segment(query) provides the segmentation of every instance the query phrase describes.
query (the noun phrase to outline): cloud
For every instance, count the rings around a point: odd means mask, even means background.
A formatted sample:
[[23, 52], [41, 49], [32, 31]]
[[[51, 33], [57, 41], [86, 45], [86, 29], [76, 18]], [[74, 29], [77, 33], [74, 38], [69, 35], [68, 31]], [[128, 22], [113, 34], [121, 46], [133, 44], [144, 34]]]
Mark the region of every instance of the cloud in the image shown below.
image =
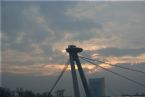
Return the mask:
[[[139, 56], [140, 54], [144, 54], [145, 52], [145, 48], [133, 49], [128, 49], [114, 48], [103, 48], [105, 49], [101, 49], [96, 51], [99, 55], [106, 56], [114, 56], [118, 57], [123, 56]], [[95, 52], [95, 51], [94, 50], [94, 52]]]
[[89, 51], [85, 51], [81, 53], [81, 55], [86, 57], [94, 59], [103, 61], [104, 62], [110, 63], [115, 65], [120, 64], [124, 64], [129, 63], [133, 65], [137, 65], [141, 63], [144, 63], [145, 61], [145, 56], [144, 58], [145, 53], [143, 52], [145, 52], [144, 48], [138, 49], [127, 49], [111, 48], [106, 48], [102, 49], [102, 48], [98, 50]]
[[54, 65], [50, 64], [48, 65], [42, 64], [38, 64], [40, 65], [28, 65], [30, 66], [22, 65], [23, 66], [15, 65], [4, 65], [3, 68], [3, 73], [10, 73], [17, 74], [26, 75], [41, 76], [51, 76], [56, 74], [59, 73], [58, 71], [62, 70], [63, 66], [62, 65], [52, 64]]
[[97, 4], [97, 2], [91, 3], [93, 2], [81, 2], [77, 3], [73, 8], [67, 10], [66, 13], [66, 14], [71, 16], [73, 18], [78, 20], [82, 20], [87, 19], [92, 20], [96, 19], [97, 15], [98, 13], [99, 15], [99, 12], [104, 10], [104, 9], [107, 5], [103, 3], [104, 4], [101, 3]]
[[[72, 18], [80, 20], [84, 20], [87, 19], [95, 21], [93, 22], [98, 22], [102, 21], [102, 22], [110, 20], [110, 19], [115, 20], [119, 19], [120, 21], [120, 19], [124, 21], [124, 20], [128, 20], [127, 19], [132, 21], [136, 21], [137, 18], [141, 17], [139, 18], [143, 19], [144, 13], [142, 13], [142, 12], [144, 8], [144, 2], [77, 2], [77, 4], [72, 7], [73, 8], [67, 10], [66, 13], [66, 14], [71, 16]], [[132, 13], [134, 12], [135, 10], [137, 14]], [[134, 5], [135, 6], [130, 6], [130, 5]], [[136, 8], [137, 7], [139, 8]], [[125, 9], [127, 10], [124, 10]], [[104, 18], [101, 18], [102, 17]]]
[[[2, 71], [0, 72], [4, 73], [17, 74], [22, 75], [26, 75], [41, 76], [53, 76], [57, 75], [63, 70], [64, 66], [64, 64], [43, 64], [27, 65], [22, 65], [10, 64], [12, 65], [5, 64], [4, 66], [3, 64]], [[89, 64], [85, 63], [86, 64], [82, 64], [82, 67], [84, 70], [85, 71], [89, 74], [91, 74], [96, 73], [102, 71], [99, 69], [95, 67], [97, 66]], [[103, 64], [99, 64], [105, 68], [111, 68], [110, 66]], [[70, 65], [69, 65], [66, 71], [70, 71], [71, 69]], [[76, 70], [78, 69], [76, 65]]]
[[[140, 62], [144, 62], [144, 49], [145, 47], [144, 42], [145, 32], [144, 25], [145, 27], [144, 18], [145, 17], [144, 10], [144, 3], [140, 2], [135, 3], [131, 2], [122, 3], [112, 2], [65, 2], [57, 3], [59, 2], [37, 3], [38, 2], [32, 3], [18, 3], [20, 4], [8, 2], [3, 2], [2, 5], [2, 64], [22, 66], [36, 65], [43, 64], [63, 64], [67, 57], [64, 52], [68, 45], [73, 44], [84, 49], [84, 52], [88, 52], [91, 56], [96, 55], [102, 59], [106, 59], [111, 62], [120, 63], [124, 63], [128, 62], [135, 63], [135, 61]], [[112, 57], [115, 60], [111, 60]], [[112, 56], [111, 58], [108, 56]]]
[[[145, 37], [144, 30], [145, 30], [143, 26], [144, 26], [144, 18], [145, 14], [143, 13], [144, 5], [143, 7], [144, 3], [142, 5], [141, 2], [133, 3], [135, 2], [126, 2], [128, 3], [121, 2], [117, 3], [109, 2], [111, 3], [106, 2], [102, 3], [100, 2], [96, 3], [92, 2], [79, 2], [72, 8], [67, 10], [67, 15], [71, 16], [74, 19], [79, 19], [80, 21], [84, 21], [88, 20], [92, 22], [96, 22], [101, 25], [101, 28], [96, 28], [96, 34], [93, 34], [92, 39], [95, 35], [96, 37], [94, 38], [100, 38], [100, 40], [106, 38], [109, 40], [112, 39], [111, 43], [118, 47], [124, 47], [133, 48], [137, 47], [139, 48], [144, 47], [143, 42], [144, 41], [145, 41], [143, 37]], [[134, 15], [134, 10], [137, 13], [135, 14]], [[139, 8], [137, 10], [136, 6], [137, 7]], [[130, 6], [130, 5], [134, 5], [134, 6]], [[137, 44], [136, 45], [136, 46], [133, 45]], [[134, 7], [135, 5], [136, 7]]]
[[[144, 14], [145, 6], [145, 2], [18, 2], [2, 2], [1, 6], [2, 8], [2, 29], [1, 34], [2, 48], [1, 52], [2, 66], [2, 71], [1, 69], [3, 86], [17, 88], [15, 87], [20, 87], [32, 89], [38, 89], [39, 92], [44, 90], [48, 91], [57, 76], [63, 68], [64, 64], [68, 58], [67, 54], [64, 52], [68, 45], [73, 44], [84, 49], [84, 50], [81, 54], [95, 59], [99, 59], [112, 64], [137, 69], [142, 71], [145, 67], [144, 65], [145, 61], [145, 47], [144, 43], [145, 39], [145, 12]], [[113, 88], [117, 93], [117, 89], [125, 93], [129, 93], [144, 92], [144, 89], [140, 87], [125, 81], [95, 66], [85, 62], [81, 61], [83, 68], [87, 78], [105, 77], [107, 81], [106, 85], [112, 87], [113, 83]], [[100, 65], [111, 70], [139, 81], [144, 82], [144, 75], [130, 71], [118, 68], [115, 68], [106, 64], [102, 64], [98, 63]], [[58, 87], [63, 88], [65, 83], [68, 90], [71, 89], [71, 84], [70, 67], [68, 67], [67, 72]], [[73, 92], [68, 91], [68, 94], [73, 93]]]
[[106, 59], [109, 63], [113, 64], [126, 63], [130, 63], [134, 65], [134, 64], [138, 65], [140, 63], [144, 63], [145, 61], [144, 62], [145, 56], [144, 57], [145, 54], [141, 54], [141, 55], [135, 57], [131, 56], [127, 56], [117, 57], [107, 57]]

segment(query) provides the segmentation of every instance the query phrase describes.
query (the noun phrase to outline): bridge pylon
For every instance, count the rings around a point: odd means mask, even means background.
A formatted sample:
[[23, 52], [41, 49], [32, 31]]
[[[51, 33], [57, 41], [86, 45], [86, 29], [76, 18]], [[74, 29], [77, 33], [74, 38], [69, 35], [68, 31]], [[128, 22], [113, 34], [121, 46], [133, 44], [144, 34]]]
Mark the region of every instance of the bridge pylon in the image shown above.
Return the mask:
[[81, 48], [79, 48], [74, 45], [69, 45], [67, 49], [66, 50], [69, 54], [71, 69], [71, 70], [73, 82], [74, 93], [75, 97], [80, 97], [80, 93], [78, 83], [76, 71], [75, 66], [75, 62], [76, 64], [77, 65], [81, 80], [82, 80], [83, 87], [85, 91], [86, 97], [91, 97], [89, 89], [85, 75], [79, 59], [78, 54], [79, 53], [83, 51], [83, 49]]

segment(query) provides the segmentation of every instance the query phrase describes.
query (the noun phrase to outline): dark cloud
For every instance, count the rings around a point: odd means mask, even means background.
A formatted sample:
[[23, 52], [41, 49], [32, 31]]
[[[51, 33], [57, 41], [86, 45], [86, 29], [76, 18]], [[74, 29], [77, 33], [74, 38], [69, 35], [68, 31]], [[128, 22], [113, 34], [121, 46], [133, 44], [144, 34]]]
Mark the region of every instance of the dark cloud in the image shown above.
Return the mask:
[[114, 56], [118, 57], [123, 56], [135, 56], [135, 57], [145, 53], [145, 48], [135, 49], [131, 49], [123, 48], [125, 49], [121, 48], [123, 49], [119, 48], [106, 48], [102, 49], [99, 50], [95, 51], [93, 51], [101, 55], [102, 56]]
[[[61, 60], [57, 63], [62, 63], [62, 53], [58, 51], [54, 50], [54, 52], [52, 46], [55, 41], [64, 39], [64, 32], [74, 33], [79, 32], [81, 33], [74, 37], [74, 39], [80, 40], [80, 41], [91, 38], [92, 35], [90, 35], [89, 30], [102, 27], [98, 24], [87, 20], [83, 21], [77, 21], [73, 20], [73, 19], [65, 14], [66, 10], [71, 7], [75, 3], [70, 3], [64, 2], [56, 3], [52, 2], [46, 3], [26, 3], [28, 2], [23, 3], [19, 2], [16, 3], [12, 2], [3, 2], [2, 5], [2, 32], [7, 38], [8, 39], [2, 38], [2, 51], [5, 52], [9, 49], [9, 50], [13, 50], [17, 52], [13, 52], [14, 57], [11, 57], [12, 61], [6, 59], [5, 56], [9, 56], [7, 55], [3, 55], [2, 60], [3, 58], [3, 65], [4, 63], [11, 64], [19, 64], [23, 65], [28, 64], [32, 64], [41, 63], [36, 56], [40, 58], [43, 58], [43, 63], [49, 63], [48, 59], [50, 56], [53, 60], [52, 59], [51, 63], [56, 63], [55, 59], [56, 61]], [[18, 56], [22, 56], [24, 55], [20, 53], [24, 53], [34, 58], [30, 59], [22, 62], [20, 58], [15, 58]], [[45, 53], [37, 55], [37, 51], [34, 50], [39, 49]], [[55, 31], [53, 33], [50, 29], [50, 28]], [[95, 31], [91, 33], [95, 35]], [[21, 57], [24, 58], [26, 57]]]
[[22, 14], [21, 13], [23, 7], [18, 5], [19, 4], [11, 3], [2, 2], [1, 7], [2, 5], [2, 28], [1, 26], [2, 30], [2, 33], [6, 33], [4, 34], [8, 35], [12, 37], [9, 37], [10, 42], [11, 41], [15, 40], [16, 34], [19, 32], [24, 30], [23, 28], [24, 24], [22, 23], [24, 23], [24, 19]]

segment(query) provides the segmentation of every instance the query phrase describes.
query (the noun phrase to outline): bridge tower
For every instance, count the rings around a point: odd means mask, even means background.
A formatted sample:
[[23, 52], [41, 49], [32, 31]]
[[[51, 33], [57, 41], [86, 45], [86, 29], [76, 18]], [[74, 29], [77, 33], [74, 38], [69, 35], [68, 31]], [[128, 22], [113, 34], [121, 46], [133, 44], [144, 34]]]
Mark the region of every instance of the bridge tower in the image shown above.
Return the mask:
[[81, 52], [84, 50], [81, 48], [79, 48], [74, 45], [69, 45], [67, 49], [66, 50], [69, 54], [71, 69], [72, 77], [73, 81], [73, 85], [75, 97], [80, 97], [80, 95], [78, 83], [76, 71], [75, 66], [75, 62], [78, 68], [79, 73], [82, 81], [83, 87], [85, 91], [86, 97], [91, 97], [89, 89], [86, 78], [81, 65], [79, 58], [77, 53]]

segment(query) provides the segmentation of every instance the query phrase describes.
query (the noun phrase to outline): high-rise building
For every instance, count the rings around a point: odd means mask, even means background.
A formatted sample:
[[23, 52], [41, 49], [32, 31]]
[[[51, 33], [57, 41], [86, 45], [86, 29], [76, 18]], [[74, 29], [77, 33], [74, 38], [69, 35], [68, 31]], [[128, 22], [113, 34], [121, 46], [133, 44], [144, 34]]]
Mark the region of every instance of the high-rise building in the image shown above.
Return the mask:
[[89, 79], [89, 86], [90, 92], [92, 97], [104, 97], [105, 95], [105, 79], [103, 78], [96, 78], [94, 79]]

